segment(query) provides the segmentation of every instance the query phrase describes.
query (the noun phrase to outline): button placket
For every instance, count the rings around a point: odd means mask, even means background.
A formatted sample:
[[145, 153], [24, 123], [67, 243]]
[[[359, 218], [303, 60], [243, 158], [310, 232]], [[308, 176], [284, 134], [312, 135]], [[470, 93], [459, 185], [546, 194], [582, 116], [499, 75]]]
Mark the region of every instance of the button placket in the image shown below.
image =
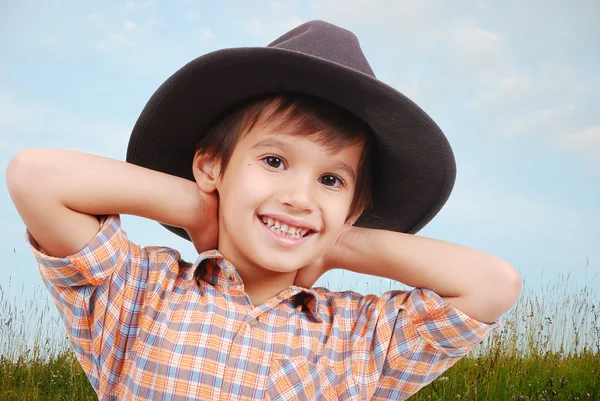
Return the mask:
[[[254, 337], [254, 332], [253, 328], [257, 326], [259, 322], [257, 313], [249, 309], [244, 321], [239, 324], [234, 330], [235, 332], [231, 341], [227, 355], [227, 360], [224, 375], [223, 387], [219, 390], [224, 394], [229, 394], [232, 390], [234, 382], [229, 379], [236, 376], [240, 371], [244, 369], [245, 359], [250, 355], [256, 355], [257, 340]], [[244, 294], [234, 286], [230, 286], [229, 290], [233, 290], [240, 295]], [[252, 360], [256, 360], [255, 356]]]

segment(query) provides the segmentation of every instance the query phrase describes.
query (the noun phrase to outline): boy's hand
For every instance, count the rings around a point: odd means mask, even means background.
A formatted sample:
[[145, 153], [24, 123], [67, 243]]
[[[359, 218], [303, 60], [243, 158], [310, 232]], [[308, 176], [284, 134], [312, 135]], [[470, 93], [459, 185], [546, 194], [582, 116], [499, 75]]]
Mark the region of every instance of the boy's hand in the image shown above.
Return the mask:
[[340, 259], [339, 254], [340, 256], [343, 251], [344, 244], [343, 239], [352, 228], [352, 225], [347, 225], [346, 229], [342, 233], [332, 248], [322, 257], [310, 264], [298, 270], [295, 278], [294, 285], [305, 288], [311, 288], [314, 283], [325, 273], [330, 270], [341, 267], [338, 262]]
[[188, 234], [197, 252], [201, 253], [208, 250], [217, 249], [218, 245], [218, 195], [217, 191], [206, 193], [202, 191], [195, 184], [191, 198], [191, 213], [189, 219], [189, 224], [184, 228]]

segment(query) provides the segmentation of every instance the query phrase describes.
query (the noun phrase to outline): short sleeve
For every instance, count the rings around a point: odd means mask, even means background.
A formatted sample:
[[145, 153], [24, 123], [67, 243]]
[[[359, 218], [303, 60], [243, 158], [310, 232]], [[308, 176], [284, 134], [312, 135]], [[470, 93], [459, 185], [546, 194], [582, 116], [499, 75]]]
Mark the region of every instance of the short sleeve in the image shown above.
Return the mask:
[[121, 265], [128, 263], [130, 249], [126, 234], [121, 230], [120, 215], [109, 215], [107, 216], [99, 216], [100, 227], [99, 231], [82, 250], [72, 255], [60, 258], [49, 256], [40, 246], [27, 229], [25, 233], [25, 238], [36, 258], [39, 270], [43, 280], [53, 286], [64, 287], [69, 287], [87, 285], [99, 285]]
[[354, 379], [361, 388], [365, 399], [382, 400], [396, 399], [404, 400], [431, 382], [478, 345], [493, 330], [499, 327], [499, 321], [489, 324], [479, 322], [457, 309], [434, 292], [427, 289], [414, 289], [410, 291], [388, 291], [380, 297], [370, 296], [365, 297], [359, 309], [356, 326], [352, 335], [353, 343], [353, 367]]
[[118, 381], [126, 359], [133, 346], [138, 334], [144, 307], [151, 297], [169, 287], [178, 273], [179, 252], [169, 248], [157, 247], [142, 248], [130, 241], [122, 228], [119, 215], [99, 216], [100, 228], [98, 232], [81, 251], [69, 256], [60, 258], [50, 256], [42, 249], [27, 230], [25, 236], [36, 258], [41, 276], [58, 309], [77, 357], [100, 399], [108, 395]]

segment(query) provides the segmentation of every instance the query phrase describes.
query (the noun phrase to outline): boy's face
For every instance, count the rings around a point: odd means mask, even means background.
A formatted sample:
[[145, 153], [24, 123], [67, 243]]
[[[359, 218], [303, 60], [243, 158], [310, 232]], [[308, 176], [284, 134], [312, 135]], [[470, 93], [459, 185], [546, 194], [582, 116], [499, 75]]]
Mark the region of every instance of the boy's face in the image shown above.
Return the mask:
[[238, 141], [224, 175], [215, 184], [219, 194], [219, 249], [238, 269], [247, 266], [253, 271], [291, 273], [313, 262], [330, 250], [343, 231], [354, 194], [362, 144], [351, 145], [337, 152], [330, 151], [312, 138], [271, 131], [268, 126], [261, 126], [257, 124], [252, 131]]

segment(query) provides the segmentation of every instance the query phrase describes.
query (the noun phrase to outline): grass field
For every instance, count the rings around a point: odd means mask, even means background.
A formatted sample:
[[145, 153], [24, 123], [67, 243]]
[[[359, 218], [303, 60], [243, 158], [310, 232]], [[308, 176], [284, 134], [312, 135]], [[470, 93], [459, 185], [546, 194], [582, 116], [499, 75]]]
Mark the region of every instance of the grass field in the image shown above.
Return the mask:
[[[587, 287], [576, 289], [572, 288], [569, 276], [561, 276], [537, 295], [528, 290], [526, 281], [522, 296], [515, 306], [502, 320], [502, 330], [487, 338], [479, 347], [410, 399], [415, 400], [591, 400], [600, 401], [600, 295]], [[97, 400], [96, 396], [74, 356], [65, 337], [61, 321], [55, 317], [54, 305], [48, 302], [41, 306], [32, 300], [7, 297], [0, 286], [0, 400]]]

